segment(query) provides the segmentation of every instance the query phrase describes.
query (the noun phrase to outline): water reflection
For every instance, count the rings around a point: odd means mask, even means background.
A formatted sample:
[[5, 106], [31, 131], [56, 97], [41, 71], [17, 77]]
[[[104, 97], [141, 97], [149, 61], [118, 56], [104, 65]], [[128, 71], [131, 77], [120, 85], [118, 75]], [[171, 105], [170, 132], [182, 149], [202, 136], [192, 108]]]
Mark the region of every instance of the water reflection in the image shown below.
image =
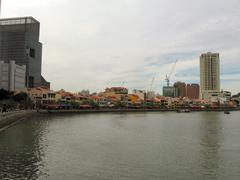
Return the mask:
[[30, 121], [23, 124], [11, 128], [11, 131], [6, 131], [1, 133], [0, 140], [0, 179], [8, 178], [11, 179], [36, 179], [40, 176], [48, 176], [42, 172], [44, 172], [44, 166], [43, 162], [44, 154], [44, 147], [42, 143], [42, 136], [45, 127], [41, 121]]
[[201, 132], [201, 136], [200, 147], [201, 145], [200, 154], [200, 159], [202, 168], [201, 168], [203, 172], [200, 173], [207, 179], [211, 178], [216, 179], [217, 179], [219, 171], [219, 167], [222, 162], [221, 161], [221, 156], [220, 152], [221, 144], [223, 140], [222, 126], [221, 117], [220, 113], [202, 113], [201, 127], [200, 132]]
[[0, 179], [6, 178], [13, 179], [134, 179], [138, 180], [145, 179], [209, 179], [239, 179], [239, 131], [240, 124], [238, 119], [239, 113], [233, 114], [225, 121], [226, 116], [222, 113], [195, 113], [185, 114], [169, 113], [165, 114], [161, 113], [140, 113], [138, 114], [92, 114], [49, 116], [34, 118], [17, 125], [0, 134]]

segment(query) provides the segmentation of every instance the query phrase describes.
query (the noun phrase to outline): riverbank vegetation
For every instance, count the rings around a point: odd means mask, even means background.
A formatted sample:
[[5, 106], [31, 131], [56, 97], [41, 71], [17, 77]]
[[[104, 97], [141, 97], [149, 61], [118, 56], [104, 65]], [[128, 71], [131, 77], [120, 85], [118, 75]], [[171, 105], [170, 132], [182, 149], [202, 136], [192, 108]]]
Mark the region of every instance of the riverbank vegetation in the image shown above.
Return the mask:
[[30, 109], [34, 107], [34, 103], [33, 102], [30, 98], [27, 93], [22, 92], [15, 94], [14, 92], [3, 90], [5, 89], [0, 89], [0, 109], [4, 108], [3, 107], [3, 106], [7, 106], [6, 107], [8, 111], [19, 109]]

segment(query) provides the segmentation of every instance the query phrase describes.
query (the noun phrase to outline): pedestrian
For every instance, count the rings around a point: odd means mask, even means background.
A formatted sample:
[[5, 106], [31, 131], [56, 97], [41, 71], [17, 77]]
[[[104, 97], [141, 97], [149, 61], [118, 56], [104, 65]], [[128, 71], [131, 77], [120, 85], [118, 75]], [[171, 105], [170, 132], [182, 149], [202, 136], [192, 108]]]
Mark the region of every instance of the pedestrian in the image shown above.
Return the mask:
[[5, 104], [3, 104], [2, 113], [6, 113], [7, 111], [7, 105]]

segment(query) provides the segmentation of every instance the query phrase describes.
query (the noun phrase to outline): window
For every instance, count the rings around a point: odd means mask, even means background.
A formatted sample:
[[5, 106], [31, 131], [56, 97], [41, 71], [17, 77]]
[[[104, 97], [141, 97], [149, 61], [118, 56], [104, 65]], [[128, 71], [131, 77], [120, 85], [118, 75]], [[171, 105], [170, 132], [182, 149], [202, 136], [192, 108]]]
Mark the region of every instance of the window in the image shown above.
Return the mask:
[[31, 48], [30, 49], [29, 56], [33, 58], [35, 58], [35, 49]]
[[29, 77], [28, 86], [29, 88], [33, 88], [34, 86], [34, 77], [30, 76]]

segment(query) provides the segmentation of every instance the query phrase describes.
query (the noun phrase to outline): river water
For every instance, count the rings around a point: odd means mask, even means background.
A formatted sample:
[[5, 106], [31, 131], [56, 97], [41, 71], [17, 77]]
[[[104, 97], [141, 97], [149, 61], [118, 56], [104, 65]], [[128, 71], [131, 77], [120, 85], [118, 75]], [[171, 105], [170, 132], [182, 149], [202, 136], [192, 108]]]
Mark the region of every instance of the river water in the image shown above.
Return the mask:
[[7, 130], [0, 133], [0, 179], [66, 179], [72, 180], [76, 179], [97, 180], [119, 179], [124, 180], [144, 180], [167, 179], [199, 179], [203, 180], [207, 179], [240, 180], [240, 112], [233, 112], [229, 115], [226, 115], [221, 112], [199, 112], [186, 114], [184, 113], [162, 112], [160, 113], [124, 113], [65, 115], [43, 115], [26, 120]]

